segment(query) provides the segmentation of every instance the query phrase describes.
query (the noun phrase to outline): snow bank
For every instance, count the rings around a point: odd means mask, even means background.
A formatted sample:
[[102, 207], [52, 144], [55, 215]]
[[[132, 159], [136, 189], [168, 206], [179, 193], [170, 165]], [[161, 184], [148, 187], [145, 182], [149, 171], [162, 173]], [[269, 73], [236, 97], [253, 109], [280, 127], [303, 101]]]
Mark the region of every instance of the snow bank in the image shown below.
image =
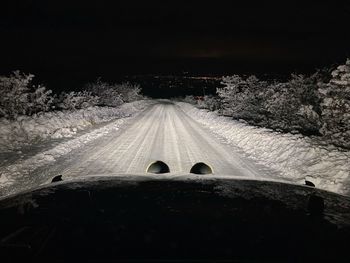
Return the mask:
[[76, 149], [89, 142], [107, 134], [112, 131], [118, 130], [120, 126], [124, 123], [125, 119], [121, 118], [116, 120], [109, 124], [73, 139], [59, 144], [51, 149], [37, 154], [27, 159], [19, 161], [9, 166], [0, 168], [0, 186], [3, 186], [11, 184], [16, 181], [17, 178], [24, 178], [36, 169], [48, 164], [54, 161], [58, 158]]
[[[68, 141], [64, 141], [50, 149], [36, 154], [35, 155], [23, 160], [19, 160], [9, 166], [0, 167], [0, 188], [12, 184], [20, 178], [24, 178], [29, 175], [36, 169], [55, 161], [56, 159], [89, 142], [118, 129], [122, 126], [125, 121], [125, 118], [119, 118], [114, 121], [92, 131], [81, 135]], [[79, 115], [74, 112], [67, 112], [67, 121], [65, 122], [63, 118], [60, 114], [53, 115], [52, 114], [44, 115], [47, 117], [52, 116], [57, 117], [57, 115], [61, 117], [56, 119], [55, 120], [62, 124], [71, 125], [71, 128], [60, 128], [62, 136], [69, 136], [74, 133], [74, 121], [77, 121], [76, 126], [84, 124], [84, 120], [88, 123], [84, 126], [79, 126], [82, 128], [90, 126], [94, 123], [97, 123], [119, 117], [125, 117], [133, 115], [152, 103], [151, 101], [138, 101], [123, 105], [122, 107], [114, 109], [110, 108], [105, 109], [101, 108], [93, 108], [83, 111], [79, 111]], [[44, 125], [38, 129], [33, 128], [33, 132], [46, 131], [50, 128], [48, 125]], [[57, 133], [52, 133], [47, 137], [53, 137]], [[82, 120], [78, 119], [79, 116], [86, 119]], [[66, 129], [71, 129], [68, 134]]]
[[211, 112], [204, 110], [200, 110], [189, 104], [180, 102], [179, 101], [178, 105], [191, 117], [208, 128], [213, 132], [226, 140], [230, 144], [240, 147], [247, 156], [266, 166], [279, 171], [283, 179], [297, 183], [304, 183], [305, 179], [310, 180], [319, 188], [343, 194], [350, 195], [350, 151], [342, 151], [334, 146], [324, 145], [315, 138], [311, 138], [287, 133], [287, 134], [276, 132], [269, 129], [251, 126], [243, 122], [235, 121], [230, 118], [218, 116], [215, 112]]
[[73, 111], [63, 111], [49, 112], [34, 116], [22, 116], [17, 118], [16, 121], [11, 121], [4, 118], [0, 118], [0, 152], [8, 152], [17, 150], [24, 146], [34, 144], [50, 138], [56, 138], [71, 137], [79, 131], [83, 130], [93, 125], [113, 120], [114, 119], [129, 116], [149, 105], [150, 101], [137, 101], [135, 102], [127, 103], [117, 108], [111, 107], [94, 107]]

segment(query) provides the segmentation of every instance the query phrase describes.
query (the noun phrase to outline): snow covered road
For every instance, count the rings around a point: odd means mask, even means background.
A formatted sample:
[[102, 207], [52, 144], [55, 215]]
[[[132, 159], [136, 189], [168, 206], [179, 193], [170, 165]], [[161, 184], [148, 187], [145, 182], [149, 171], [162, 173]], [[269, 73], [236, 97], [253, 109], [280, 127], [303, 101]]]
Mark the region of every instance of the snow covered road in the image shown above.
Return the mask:
[[[6, 170], [10, 184], [0, 187], [0, 196], [12, 194], [22, 190], [28, 189], [50, 181], [52, 177], [61, 174], [66, 179], [81, 176], [104, 174], [145, 174], [150, 163], [160, 160], [166, 163], [170, 169], [170, 176], [189, 173], [192, 166], [198, 162], [204, 162], [211, 166], [215, 175], [228, 175], [253, 178], [260, 177], [266, 172], [266, 168], [256, 164], [241, 155], [237, 149], [225, 143], [217, 137], [213, 133], [190, 117], [177, 105], [169, 101], [163, 100], [147, 108], [135, 116], [125, 120], [119, 119], [105, 126], [98, 137], [99, 130], [94, 130], [80, 137], [71, 140], [48, 151], [39, 154], [28, 160], [24, 160], [17, 164], [16, 163]], [[86, 136], [96, 138], [82, 144]], [[60, 155], [56, 155], [57, 148]], [[77, 147], [74, 146], [76, 141], [78, 143]]]
[[0, 197], [50, 182], [53, 177], [60, 174], [66, 179], [82, 176], [127, 174], [132, 175], [145, 175], [148, 166], [153, 162], [160, 160], [166, 163], [170, 169], [168, 176], [172, 177], [189, 173], [192, 166], [199, 162], [203, 162], [211, 166], [215, 176], [223, 176], [251, 178], [262, 180], [268, 180], [287, 181], [291, 183], [303, 184], [305, 179], [310, 180], [319, 188], [347, 195], [350, 189], [349, 172], [350, 153], [342, 151], [330, 146], [324, 146], [315, 139], [291, 134], [283, 134], [263, 128], [258, 128], [220, 116], [213, 112], [198, 109], [186, 103], [173, 103], [167, 100], [145, 102], [143, 107], [132, 110], [129, 117], [122, 117], [90, 129], [70, 138], [63, 139], [57, 144], [54, 140], [51, 144], [51, 148], [35, 153], [27, 158], [23, 157], [8, 165], [0, 167]]
[[120, 173], [137, 174], [145, 173], [149, 164], [159, 159], [168, 164], [171, 174], [178, 174], [188, 173], [193, 165], [198, 162], [205, 162], [211, 166], [215, 174], [256, 177], [260, 173], [257, 167], [246, 160], [242, 160], [229, 146], [223, 144], [208, 131], [182, 111], [180, 107], [168, 101], [162, 101], [150, 107], [135, 118], [133, 122], [120, 133], [114, 133], [107, 135], [103, 139], [89, 145], [72, 156], [66, 162], [60, 163], [58, 167], [62, 167], [61, 171], [54, 169], [56, 173], [60, 173], [65, 177], [71, 177], [98, 174]]

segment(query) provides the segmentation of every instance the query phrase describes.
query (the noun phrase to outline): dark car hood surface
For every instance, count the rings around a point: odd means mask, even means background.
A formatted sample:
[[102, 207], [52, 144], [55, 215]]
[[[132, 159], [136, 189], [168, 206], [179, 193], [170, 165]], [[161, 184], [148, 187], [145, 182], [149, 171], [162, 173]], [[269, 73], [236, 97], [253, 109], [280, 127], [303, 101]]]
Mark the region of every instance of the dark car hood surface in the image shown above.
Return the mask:
[[46, 185], [0, 200], [0, 213], [2, 223], [0, 229], [0, 248], [4, 261], [27, 259], [50, 260], [50, 262], [71, 260], [112, 261], [221, 261], [274, 261], [335, 260], [340, 261], [346, 257], [347, 243], [350, 237], [350, 198], [311, 187], [278, 182], [214, 176], [182, 175], [174, 176], [114, 175], [112, 176], [88, 176]]

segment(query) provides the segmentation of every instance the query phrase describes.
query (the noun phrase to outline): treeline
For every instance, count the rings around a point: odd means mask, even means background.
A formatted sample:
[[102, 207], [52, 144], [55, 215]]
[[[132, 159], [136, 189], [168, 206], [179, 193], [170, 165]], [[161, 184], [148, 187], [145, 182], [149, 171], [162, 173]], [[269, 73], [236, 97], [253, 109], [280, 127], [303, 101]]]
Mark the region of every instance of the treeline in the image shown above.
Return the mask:
[[96, 82], [87, 84], [82, 91], [63, 92], [59, 94], [55, 94], [44, 86], [40, 85], [32, 85], [34, 75], [30, 74], [26, 74], [16, 71], [9, 76], [0, 76], [0, 116], [11, 120], [15, 119], [20, 115], [29, 115], [56, 110], [73, 110], [82, 109], [94, 106], [107, 106], [114, 107], [119, 106], [124, 103], [134, 101], [142, 98], [140, 85], [135, 85], [128, 82], [120, 84], [111, 84], [97, 80]]
[[[223, 77], [221, 83], [222, 87], [217, 88], [217, 96], [207, 96], [203, 98], [197, 98], [197, 103], [200, 107], [212, 110], [218, 110], [220, 114], [233, 117], [235, 119], [242, 119], [251, 124], [259, 126], [266, 127], [286, 132], [297, 132], [308, 135], [317, 135], [322, 136], [327, 140], [337, 146], [346, 148], [350, 148], [350, 59], [348, 59], [345, 65], [338, 66], [335, 70], [325, 70], [319, 71], [309, 76], [299, 75], [292, 74], [289, 80], [284, 82], [274, 81], [266, 81], [260, 80], [254, 76], [244, 77], [238, 75]], [[186, 97], [187, 102], [193, 101], [193, 97]]]

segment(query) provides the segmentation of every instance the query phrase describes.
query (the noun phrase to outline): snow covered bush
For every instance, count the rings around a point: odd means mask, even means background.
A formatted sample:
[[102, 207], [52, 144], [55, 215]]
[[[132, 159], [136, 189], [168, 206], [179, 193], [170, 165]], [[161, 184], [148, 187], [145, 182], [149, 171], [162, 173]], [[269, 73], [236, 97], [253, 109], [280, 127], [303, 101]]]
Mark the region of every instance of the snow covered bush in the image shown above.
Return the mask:
[[45, 112], [49, 111], [54, 108], [54, 96], [52, 96], [52, 92], [51, 90], [47, 90], [44, 86], [39, 85], [33, 92], [29, 93], [29, 102], [28, 106], [29, 110], [29, 115], [35, 114], [41, 112]]
[[230, 116], [236, 119], [243, 119], [252, 124], [287, 131], [297, 131], [309, 134], [317, 134], [321, 125], [320, 114], [319, 99], [317, 91], [318, 87], [317, 85], [318, 75], [315, 74], [309, 77], [301, 75], [292, 75], [290, 80], [286, 82], [280, 82], [276, 81], [270, 82], [260, 80], [254, 76], [250, 76], [246, 78], [236, 75], [222, 78], [223, 87], [217, 89], [217, 93], [221, 101], [221, 113], [226, 116]]
[[338, 66], [331, 74], [333, 76], [328, 84], [320, 85], [319, 92], [322, 99], [321, 107], [322, 109], [322, 113], [323, 125], [320, 131], [326, 138], [330, 140], [336, 145], [350, 148], [350, 59], [347, 59], [346, 64]]
[[0, 76], [0, 117], [4, 117], [8, 119], [16, 119], [20, 115], [31, 115], [36, 113], [41, 112], [49, 111], [53, 103], [53, 96], [51, 95], [52, 91], [47, 89], [44, 86], [38, 85], [39, 86], [31, 85], [34, 75], [21, 73], [18, 71], [14, 71], [9, 77], [5, 76]]
[[111, 84], [104, 82], [103, 83], [100, 79], [93, 83], [88, 83], [86, 86], [86, 90], [90, 91], [94, 95], [99, 96], [99, 105], [104, 106], [109, 106], [114, 107], [119, 106], [124, 103], [139, 100], [143, 98], [141, 94], [141, 89], [139, 85], [135, 85], [128, 82], [120, 84]]
[[212, 111], [218, 110], [220, 107], [220, 102], [218, 97], [211, 95], [207, 95], [203, 97], [203, 100], [199, 101], [198, 102], [199, 108], [208, 109]]
[[100, 98], [91, 94], [93, 93], [86, 91], [73, 92], [75, 91], [68, 93], [64, 92], [59, 95], [58, 104], [59, 108], [65, 110], [70, 110], [83, 109], [97, 105]]
[[217, 88], [217, 93], [220, 100], [220, 114], [238, 119], [242, 119], [251, 124], [275, 129], [276, 130], [288, 132], [298, 132], [308, 135], [321, 135], [329, 142], [341, 147], [350, 148], [350, 58], [345, 64], [332, 71], [326, 70], [318, 71], [310, 76], [298, 75], [292, 74], [288, 81], [274, 81], [270, 82], [262, 81], [253, 76], [245, 78], [237, 75], [222, 78], [223, 87]]
[[192, 104], [197, 104], [197, 102], [194, 96], [192, 95], [186, 95], [183, 99], [184, 102]]
[[83, 109], [99, 105], [103, 106], [118, 107], [124, 103], [142, 99], [140, 86], [129, 83], [115, 84], [112, 85], [99, 80], [95, 83], [91, 83], [86, 86], [87, 90], [67, 92], [63, 92], [57, 96], [52, 94], [52, 91], [41, 85], [31, 85], [34, 75], [30, 74], [25, 74], [15, 70], [10, 76], [0, 76], [0, 116], [10, 120], [15, 120], [21, 115], [31, 115], [54, 110], [74, 110]]
[[118, 91], [112, 88], [110, 84], [100, 81], [102, 80], [97, 80], [97, 81], [93, 83], [89, 83], [86, 85], [86, 89], [96, 96], [98, 96], [99, 100], [98, 104], [101, 106], [106, 106], [115, 107], [119, 106], [123, 103], [122, 96]]
[[113, 88], [114, 89], [121, 94], [123, 102], [130, 102], [142, 99], [141, 90], [140, 86], [137, 84], [133, 84], [129, 82], [125, 82], [121, 84], [115, 84], [112, 86]]

